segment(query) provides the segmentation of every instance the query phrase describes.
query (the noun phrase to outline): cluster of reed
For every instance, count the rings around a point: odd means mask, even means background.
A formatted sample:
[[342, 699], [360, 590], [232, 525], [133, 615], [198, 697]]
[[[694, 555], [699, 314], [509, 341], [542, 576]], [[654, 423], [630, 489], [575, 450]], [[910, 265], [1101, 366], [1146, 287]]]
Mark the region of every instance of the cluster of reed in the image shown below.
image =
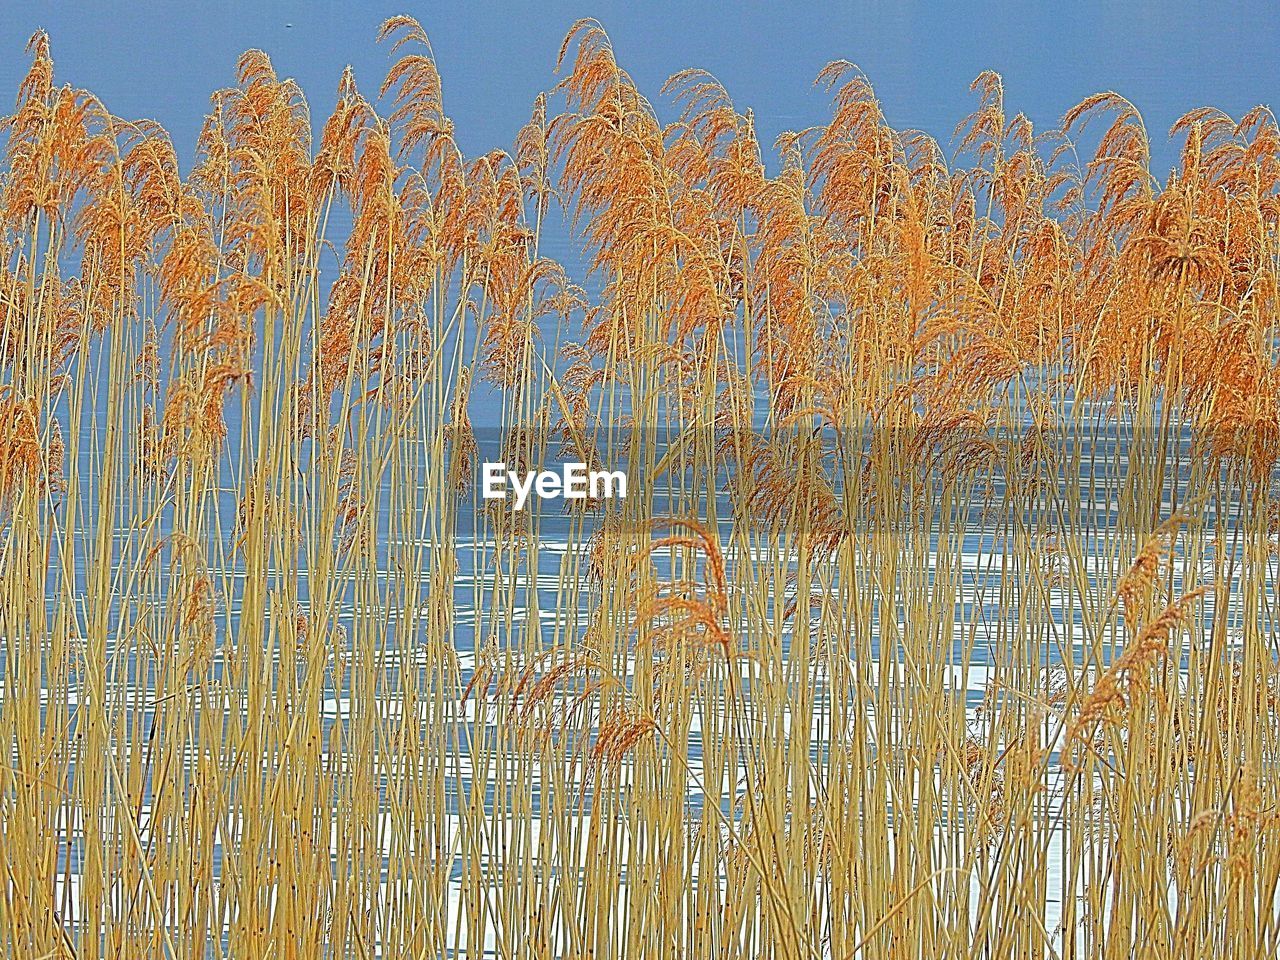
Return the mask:
[[[254, 51], [213, 103], [188, 177], [162, 128], [116, 118], [88, 92], [55, 85], [47, 37], [37, 34], [6, 137], [0, 200], [0, 954], [16, 958], [719, 957], [1259, 957], [1277, 952], [1280, 857], [1277, 613], [1280, 243], [1280, 132], [1270, 112], [1191, 111], [1175, 127], [1181, 164], [1158, 180], [1139, 112], [1115, 93], [1088, 98], [1045, 135], [1005, 111], [999, 77], [984, 73], [950, 160], [934, 139], [889, 127], [864, 76], [840, 62], [818, 77], [834, 99], [829, 123], [779, 139], [770, 177], [752, 123], [711, 76], [690, 70], [667, 84], [678, 119], [663, 126], [593, 21], [574, 25], [560, 54], [560, 83], [538, 100], [513, 149], [467, 159], [458, 149], [425, 33], [404, 16], [383, 26], [394, 64], [374, 100], [346, 73], [317, 140], [302, 92]], [[481, 459], [533, 467], [557, 457], [629, 470], [627, 499], [512, 509], [474, 494]], [[539, 245], [567, 222], [591, 269], [576, 282]]]

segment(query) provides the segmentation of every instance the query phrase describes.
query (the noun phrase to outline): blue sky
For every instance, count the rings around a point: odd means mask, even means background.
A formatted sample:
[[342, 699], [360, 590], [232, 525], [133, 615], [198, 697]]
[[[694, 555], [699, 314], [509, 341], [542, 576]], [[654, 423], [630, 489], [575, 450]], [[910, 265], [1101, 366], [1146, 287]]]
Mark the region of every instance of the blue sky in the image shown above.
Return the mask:
[[827, 102], [811, 81], [830, 59], [851, 59], [867, 72], [894, 126], [923, 128], [946, 143], [955, 125], [975, 104], [967, 84], [985, 67], [1003, 73], [1009, 111], [1022, 110], [1041, 128], [1052, 126], [1066, 109], [1090, 93], [1113, 88], [1139, 105], [1157, 142], [1157, 166], [1168, 169], [1176, 154], [1163, 138], [1171, 122], [1188, 108], [1210, 103], [1236, 115], [1259, 102], [1280, 106], [1280, 16], [1275, 3], [1014, 3], [1002, 4], [853, 2], [838, 4], [758, 3], [620, 3], [600, 1], [438, 4], [407, 0], [350, 3], [333, 0], [225, 0], [121, 2], [0, 0], [0, 103], [10, 98], [26, 65], [22, 45], [38, 26], [50, 31], [59, 80], [92, 89], [120, 116], [155, 118], [167, 127], [186, 158], [213, 89], [233, 82], [235, 59], [247, 47], [261, 47], [271, 55], [279, 72], [301, 82], [318, 123], [330, 106], [343, 64], [352, 63], [363, 90], [372, 95], [386, 70], [389, 53], [373, 41], [378, 24], [389, 14], [406, 11], [420, 19], [430, 35], [444, 77], [446, 104], [468, 154], [510, 144], [536, 93], [554, 84], [553, 62], [563, 35], [576, 18], [593, 15], [608, 29], [621, 63], [668, 117], [657, 90], [668, 75], [691, 65], [711, 70], [726, 85], [739, 107], [754, 109], [762, 139], [824, 119]]

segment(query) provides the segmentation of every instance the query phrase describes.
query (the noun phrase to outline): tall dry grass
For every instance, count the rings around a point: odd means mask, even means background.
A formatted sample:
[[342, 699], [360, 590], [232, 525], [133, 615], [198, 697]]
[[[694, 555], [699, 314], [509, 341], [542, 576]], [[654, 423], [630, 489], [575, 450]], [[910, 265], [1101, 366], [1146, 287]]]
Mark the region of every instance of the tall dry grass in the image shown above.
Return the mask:
[[[999, 77], [983, 74], [951, 159], [930, 136], [890, 128], [865, 77], [839, 62], [818, 77], [834, 103], [829, 123], [779, 139], [768, 174], [752, 122], [710, 75], [690, 70], [667, 84], [677, 120], [663, 126], [593, 21], [574, 25], [560, 54], [560, 76], [510, 149], [468, 159], [457, 146], [425, 33], [406, 16], [383, 26], [393, 65], [374, 100], [344, 74], [332, 116], [314, 125], [302, 93], [255, 50], [242, 57], [236, 86], [216, 93], [187, 177], [164, 130], [115, 117], [88, 92], [55, 85], [47, 37], [33, 37], [0, 179], [0, 745], [0, 951], [15, 958], [608, 957], [1260, 957], [1277, 953], [1280, 820], [1277, 816], [1277, 305], [1280, 133], [1270, 112], [1191, 111], [1174, 128], [1182, 160], [1165, 180], [1154, 175], [1142, 116], [1118, 94], [1090, 97], [1047, 134], [1006, 111]], [[480, 462], [535, 465], [566, 458], [630, 471], [628, 498], [515, 510], [476, 498]], [[591, 269], [577, 278], [540, 249], [567, 218]]]

